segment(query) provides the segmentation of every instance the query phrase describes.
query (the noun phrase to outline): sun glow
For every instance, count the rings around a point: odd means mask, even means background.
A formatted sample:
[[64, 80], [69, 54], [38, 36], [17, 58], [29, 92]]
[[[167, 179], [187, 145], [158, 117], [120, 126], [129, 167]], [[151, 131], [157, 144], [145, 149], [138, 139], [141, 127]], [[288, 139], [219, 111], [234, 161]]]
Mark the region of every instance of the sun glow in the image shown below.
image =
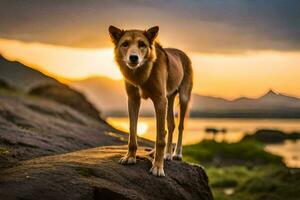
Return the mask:
[[19, 61], [31, 67], [39, 70], [56, 78], [81, 79], [87, 78], [89, 76], [96, 76], [96, 75], [109, 77], [113, 79], [121, 79], [122, 77], [114, 61], [112, 48], [92, 49], [87, 49], [73, 48], [37, 43], [25, 43], [20, 41], [0, 39], [0, 51], [7, 59]]
[[[257, 97], [263, 94], [271, 88], [278, 92], [296, 96], [300, 96], [300, 52], [289, 52], [261, 51], [237, 54], [204, 54], [197, 52], [187, 52], [192, 61], [194, 70], [194, 93], [205, 95], [222, 97], [232, 99], [242, 96], [253, 97]], [[122, 79], [122, 76], [114, 60], [113, 52], [113, 48], [90, 49], [84, 48], [73, 48], [61, 46], [38, 43], [27, 43], [14, 40], [0, 39], [0, 53], [10, 60], [17, 60], [48, 75], [55, 77], [64, 82], [71, 80], [85, 79], [91, 76], [105, 76], [114, 79]]]
[[[118, 121], [118, 120], [108, 118], [107, 121], [115, 127], [123, 131], [128, 132], [129, 132], [129, 122], [124, 120], [123, 121], [121, 120]], [[142, 136], [146, 134], [147, 133], [149, 128], [149, 124], [146, 122], [138, 122], [137, 128], [137, 132], [138, 136]]]

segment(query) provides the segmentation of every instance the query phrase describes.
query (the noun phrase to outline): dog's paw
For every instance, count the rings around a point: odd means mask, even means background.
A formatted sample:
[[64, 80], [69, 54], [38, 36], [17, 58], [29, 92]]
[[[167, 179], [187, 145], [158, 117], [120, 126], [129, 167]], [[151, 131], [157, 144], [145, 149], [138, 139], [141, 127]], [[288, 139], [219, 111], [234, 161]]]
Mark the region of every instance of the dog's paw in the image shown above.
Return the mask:
[[165, 153], [164, 158], [164, 160], [170, 160], [168, 161], [172, 160], [172, 155], [169, 153]]
[[173, 154], [172, 158], [173, 160], [182, 161], [182, 155], [174, 154]]
[[127, 155], [123, 157], [119, 160], [119, 162], [120, 164], [125, 165], [131, 165], [136, 163], [136, 157], [131, 156], [127, 156]]
[[163, 167], [159, 166], [152, 166], [151, 170], [150, 168], [150, 173], [155, 176], [160, 177], [164, 177], [165, 175]]

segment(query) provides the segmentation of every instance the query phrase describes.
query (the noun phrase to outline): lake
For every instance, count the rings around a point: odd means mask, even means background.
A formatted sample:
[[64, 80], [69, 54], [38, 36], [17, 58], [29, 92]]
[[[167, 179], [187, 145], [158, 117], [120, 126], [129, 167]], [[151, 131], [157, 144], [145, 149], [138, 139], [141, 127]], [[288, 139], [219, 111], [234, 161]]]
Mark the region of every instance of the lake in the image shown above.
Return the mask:
[[[204, 139], [213, 139], [220, 142], [225, 141], [230, 143], [237, 142], [242, 139], [245, 134], [251, 134], [260, 129], [275, 129], [287, 132], [295, 131], [300, 132], [300, 119], [229, 119], [211, 118], [209, 119], [191, 118], [186, 121], [184, 134], [183, 137], [183, 144], [186, 145], [200, 142]], [[300, 142], [299, 140], [295, 142], [291, 141], [286, 141], [281, 144], [266, 145], [266, 150], [272, 153], [282, 156], [286, 164], [290, 167], [295, 167], [300, 168]], [[144, 138], [155, 141], [156, 133], [155, 118], [139, 118], [138, 129], [138, 135]], [[108, 118], [108, 122], [118, 128], [128, 132], [129, 128], [129, 118]], [[227, 131], [221, 132], [215, 135], [206, 132], [206, 128], [214, 128]], [[177, 141], [177, 130], [174, 131], [173, 143]]]

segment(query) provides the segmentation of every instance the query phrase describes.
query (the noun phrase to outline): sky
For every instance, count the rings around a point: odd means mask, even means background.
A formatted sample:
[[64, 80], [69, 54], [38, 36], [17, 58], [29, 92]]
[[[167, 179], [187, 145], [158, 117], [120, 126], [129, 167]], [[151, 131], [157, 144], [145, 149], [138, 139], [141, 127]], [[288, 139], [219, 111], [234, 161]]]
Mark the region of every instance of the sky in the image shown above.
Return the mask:
[[89, 0], [85, 1], [77, 0], [64, 1], [54, 0], [24, 0], [1, 0], [0, 5], [0, 53], [12, 60], [17, 60], [53, 76], [62, 78], [81, 79], [91, 76], [105, 76], [115, 79], [122, 79], [121, 75], [113, 60], [113, 47], [108, 35], [107, 29], [110, 24], [126, 29], [134, 28], [145, 29], [155, 25], [160, 26], [159, 41], [164, 47], [175, 47], [183, 50], [191, 57], [195, 73], [195, 83], [194, 92], [205, 95], [217, 96], [231, 99], [242, 96], [257, 97], [261, 95], [271, 88], [276, 91], [300, 97], [300, 1], [294, 0], [212, 0], [164, 1], [160, 0], [148, 1], [137, 0], [109, 1]]

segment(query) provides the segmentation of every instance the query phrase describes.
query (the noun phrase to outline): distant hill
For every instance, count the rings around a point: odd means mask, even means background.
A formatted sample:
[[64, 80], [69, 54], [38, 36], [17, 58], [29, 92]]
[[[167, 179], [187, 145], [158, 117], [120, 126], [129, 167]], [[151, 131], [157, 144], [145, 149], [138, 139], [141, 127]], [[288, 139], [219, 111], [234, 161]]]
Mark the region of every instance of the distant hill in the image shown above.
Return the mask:
[[193, 104], [191, 114], [192, 116], [213, 117], [229, 117], [262, 118], [300, 118], [300, 99], [298, 98], [274, 92], [273, 90], [269, 90], [266, 94], [258, 98], [249, 98], [243, 97], [230, 101], [225, 99], [198, 95], [193, 94]]
[[[233, 118], [237, 117], [248, 118], [300, 118], [300, 99], [298, 98], [278, 93], [272, 90], [270, 90], [264, 95], [258, 98], [249, 98], [243, 97], [233, 100], [229, 100], [221, 98], [194, 94], [192, 96], [191, 117], [228, 117]], [[75, 88], [85, 93], [88, 98], [95, 104], [97, 108], [101, 109], [106, 116], [127, 116], [126, 92], [123, 85], [123, 81], [116, 81], [108, 78], [100, 77], [94, 77], [79, 81], [70, 82], [70, 86]], [[143, 103], [141, 111], [141, 115], [153, 115], [153, 107], [150, 101], [148, 101]]]
[[[76, 81], [71, 82], [69, 85], [75, 89], [79, 90], [81, 92], [86, 95], [89, 100], [106, 116], [127, 116], [127, 100], [125, 88], [123, 81], [110, 79], [105, 77], [91, 77], [84, 80]], [[142, 107], [141, 112], [145, 115], [153, 115], [152, 103], [149, 101], [142, 101]]]

